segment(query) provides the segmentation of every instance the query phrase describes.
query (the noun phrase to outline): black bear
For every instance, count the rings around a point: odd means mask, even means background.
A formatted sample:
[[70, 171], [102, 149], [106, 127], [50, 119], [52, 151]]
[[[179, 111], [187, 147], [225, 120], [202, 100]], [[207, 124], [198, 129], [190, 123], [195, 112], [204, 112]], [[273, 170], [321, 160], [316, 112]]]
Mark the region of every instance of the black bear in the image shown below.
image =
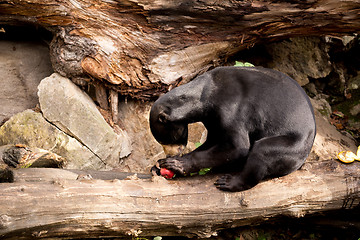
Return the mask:
[[201, 121], [208, 130], [208, 136], [203, 145], [191, 152], [182, 156], [167, 157], [158, 161], [159, 167], [168, 169], [176, 173], [184, 176], [204, 168], [220, 168], [227, 173], [221, 177], [215, 182], [216, 188], [227, 191], [241, 191], [251, 188], [263, 180], [288, 174], [300, 168], [309, 154], [313, 144], [316, 132], [314, 113], [309, 98], [295, 80], [277, 71], [260, 67], [218, 67], [197, 77], [193, 81], [172, 90], [159, 98], [153, 105], [150, 112], [150, 127], [153, 135], [160, 144], [167, 145], [186, 145], [188, 133], [187, 124]]

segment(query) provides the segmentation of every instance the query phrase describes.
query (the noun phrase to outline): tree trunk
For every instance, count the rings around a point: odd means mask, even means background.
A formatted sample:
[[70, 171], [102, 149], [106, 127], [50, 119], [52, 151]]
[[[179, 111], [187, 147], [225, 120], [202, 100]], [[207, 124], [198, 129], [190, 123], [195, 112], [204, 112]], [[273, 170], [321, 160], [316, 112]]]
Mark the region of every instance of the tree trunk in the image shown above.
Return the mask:
[[[84, 173], [79, 175], [70, 170], [52, 169], [19, 169], [15, 171], [15, 183], [0, 183], [0, 238], [13, 239], [31, 239], [35, 237], [48, 238], [88, 238], [130, 235], [137, 236], [164, 236], [171, 235], [208, 237], [220, 229], [247, 225], [282, 216], [301, 217], [308, 214], [336, 209], [353, 208], [359, 205], [360, 169], [357, 164], [344, 165], [333, 160], [307, 164], [302, 169], [284, 177], [266, 181], [247, 191], [236, 193], [228, 193], [217, 190], [213, 184], [216, 176], [211, 175], [171, 180], [166, 180], [161, 177], [150, 179], [109, 180], [92, 179]], [[101, 172], [101, 178], [108, 179], [107, 174], [116, 179], [119, 173], [109, 172]], [[98, 177], [95, 171], [91, 175]]]
[[83, 79], [101, 81], [109, 87], [121, 93], [144, 99], [150, 98], [168, 90], [174, 86], [185, 82], [211, 67], [223, 63], [228, 57], [245, 48], [251, 47], [256, 43], [303, 35], [339, 35], [360, 31], [360, 1], [356, 0], [343, 1], [333, 0], [281, 1], [234, 1], [230, 0], [220, 1], [206, 1], [180, 0], [174, 1], [122, 0], [115, 1], [95, 0], [88, 1], [70, 0], [59, 1], [55, 0], [6, 0], [0, 2], [0, 24], [9, 24], [13, 25], [28, 24], [45, 27], [53, 31], [54, 37], [50, 48], [54, 70], [74, 80]]

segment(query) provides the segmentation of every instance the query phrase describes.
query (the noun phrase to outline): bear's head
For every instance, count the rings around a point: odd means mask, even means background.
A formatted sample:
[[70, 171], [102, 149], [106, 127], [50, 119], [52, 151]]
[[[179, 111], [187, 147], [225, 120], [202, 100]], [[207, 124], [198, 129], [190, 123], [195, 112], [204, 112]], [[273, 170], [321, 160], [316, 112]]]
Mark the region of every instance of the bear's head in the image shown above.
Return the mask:
[[188, 135], [188, 124], [174, 121], [171, 120], [171, 109], [160, 104], [154, 104], [150, 112], [150, 128], [153, 135], [158, 142], [163, 145], [164, 151], [166, 155], [179, 155], [184, 149], [187, 143]]

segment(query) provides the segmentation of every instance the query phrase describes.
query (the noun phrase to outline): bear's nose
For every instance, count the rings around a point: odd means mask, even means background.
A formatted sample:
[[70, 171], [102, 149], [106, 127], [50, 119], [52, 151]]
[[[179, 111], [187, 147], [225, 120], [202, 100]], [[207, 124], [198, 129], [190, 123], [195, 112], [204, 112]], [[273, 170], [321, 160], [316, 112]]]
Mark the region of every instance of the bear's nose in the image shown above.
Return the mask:
[[164, 152], [166, 156], [167, 157], [178, 156], [182, 156], [184, 152], [186, 146], [184, 145], [171, 144], [169, 145], [162, 145]]

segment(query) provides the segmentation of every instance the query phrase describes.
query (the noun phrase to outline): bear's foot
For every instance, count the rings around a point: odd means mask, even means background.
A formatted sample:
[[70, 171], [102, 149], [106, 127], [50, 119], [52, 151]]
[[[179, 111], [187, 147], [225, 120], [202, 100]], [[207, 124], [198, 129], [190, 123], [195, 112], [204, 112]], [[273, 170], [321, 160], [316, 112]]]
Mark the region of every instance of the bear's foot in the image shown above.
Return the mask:
[[177, 174], [183, 175], [184, 176], [188, 173], [190, 169], [186, 161], [180, 159], [172, 158], [174, 157], [171, 157], [167, 158], [158, 160], [159, 169], [160, 168], [165, 168], [172, 171]]
[[245, 184], [241, 176], [237, 174], [227, 174], [222, 176], [214, 183], [217, 188], [224, 191], [229, 191], [234, 192], [243, 191], [251, 188], [252, 186]]

